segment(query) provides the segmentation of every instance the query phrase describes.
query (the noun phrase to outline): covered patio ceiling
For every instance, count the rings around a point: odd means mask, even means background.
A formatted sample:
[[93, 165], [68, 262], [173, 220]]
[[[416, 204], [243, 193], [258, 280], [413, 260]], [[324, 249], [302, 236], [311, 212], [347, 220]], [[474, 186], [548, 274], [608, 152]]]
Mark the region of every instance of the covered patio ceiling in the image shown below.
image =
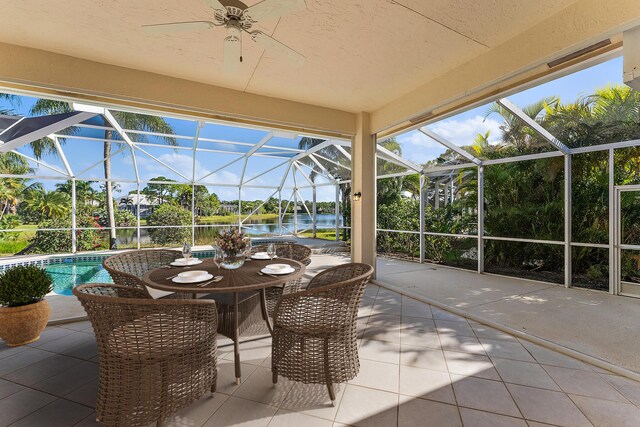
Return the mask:
[[[0, 31], [0, 39], [4, 42], [213, 85], [352, 112], [375, 110], [437, 76], [496, 46], [520, 32], [571, 5], [577, 0], [544, 0], [534, 3], [524, 0], [500, 2], [489, 8], [483, 1], [355, 0], [306, 0], [306, 8], [278, 19], [261, 20], [253, 26], [273, 36], [307, 58], [302, 66], [262, 49], [250, 40], [243, 40], [243, 61], [237, 74], [225, 74], [222, 67], [224, 28], [150, 35], [141, 29], [142, 25], [170, 22], [213, 19], [213, 10], [202, 0], [183, 0], [178, 8], [175, 1], [109, 1], [98, 7], [79, 0], [67, 0], [63, 2], [26, 1], [14, 2], [8, 7], [3, 7], [4, 23]], [[245, 0], [246, 5], [251, 6], [261, 0]]]
[[[0, 65], [0, 81], [7, 89], [52, 90], [58, 95], [79, 95], [113, 101], [137, 102], [205, 115], [211, 114], [350, 137], [356, 134], [356, 113], [369, 113], [374, 133], [424, 120], [515, 85], [522, 84], [563, 68], [549, 62], [605, 40], [601, 54], [620, 47], [621, 32], [638, 24], [639, 5], [631, 0], [620, 1], [606, 14], [600, 13], [601, 3], [594, 0], [545, 0], [534, 4], [525, 0], [492, 2], [392, 0], [305, 0], [306, 7], [283, 17], [254, 23], [255, 28], [291, 47], [307, 59], [299, 65], [271, 52], [265, 52], [248, 38], [243, 44], [243, 61], [237, 73], [224, 73], [222, 65], [224, 28], [168, 34], [148, 34], [140, 28], [146, 24], [213, 19], [212, 11], [203, 0], [182, 1], [179, 8], [167, 0], [132, 2], [117, 0], [89, 8], [79, 0], [50, 3], [6, 0], [3, 5], [4, 24], [0, 30], [0, 53], [16, 60]], [[257, 4], [258, 0], [246, 0], [248, 7]]]

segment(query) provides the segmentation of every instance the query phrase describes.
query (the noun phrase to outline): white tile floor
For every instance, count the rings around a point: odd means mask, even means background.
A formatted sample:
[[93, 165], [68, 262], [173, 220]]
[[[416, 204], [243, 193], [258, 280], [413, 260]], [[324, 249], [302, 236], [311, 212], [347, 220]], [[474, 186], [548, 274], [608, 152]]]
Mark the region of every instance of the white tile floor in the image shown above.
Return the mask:
[[[376, 286], [369, 286], [360, 309], [359, 325], [361, 370], [356, 379], [337, 387], [337, 405], [331, 407], [324, 386], [305, 385], [281, 379], [275, 387], [271, 382], [270, 361], [270, 339], [265, 335], [250, 336], [241, 347], [243, 382], [239, 387], [234, 384], [233, 362], [228, 339], [220, 339], [218, 392], [212, 396], [205, 396], [175, 416], [169, 424], [173, 426], [305, 426], [524, 426], [607, 426], [640, 425], [640, 384], [546, 349]], [[93, 408], [97, 391], [97, 348], [88, 321], [46, 329], [39, 342], [24, 347], [10, 348], [0, 345], [0, 426], [96, 426]]]

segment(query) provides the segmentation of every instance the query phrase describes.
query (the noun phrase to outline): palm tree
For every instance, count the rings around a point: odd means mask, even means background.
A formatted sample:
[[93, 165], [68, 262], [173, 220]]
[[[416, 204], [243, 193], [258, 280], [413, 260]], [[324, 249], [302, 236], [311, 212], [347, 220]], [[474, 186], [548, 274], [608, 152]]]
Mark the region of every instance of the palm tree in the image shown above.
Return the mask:
[[24, 201], [27, 210], [43, 218], [56, 220], [62, 218], [70, 211], [71, 203], [69, 196], [66, 194], [58, 191], [32, 190], [26, 193], [26, 197]]
[[[485, 114], [485, 118], [495, 113], [499, 114], [504, 120], [500, 128], [502, 132], [502, 144], [516, 151], [515, 155], [520, 154], [525, 151], [530, 152], [533, 148], [547, 147], [548, 143], [539, 136], [539, 134], [527, 126], [523, 121], [508, 110], [496, 103], [490, 106]], [[544, 112], [557, 106], [560, 101], [558, 97], [547, 97], [524, 107], [522, 110], [527, 116], [539, 122], [544, 120]]]
[[[0, 93], [0, 102], [1, 100], [5, 100], [13, 107], [18, 106], [21, 104], [19, 96], [4, 93]], [[16, 113], [13, 110], [4, 108], [0, 108], [0, 114], [7, 115], [12, 115]]]
[[[0, 221], [9, 210], [17, 205], [19, 201], [19, 197], [23, 191], [27, 188], [26, 184], [28, 180], [23, 178], [3, 178], [0, 182], [0, 205], [2, 209], [0, 212]], [[0, 153], [0, 173], [12, 175], [22, 175], [32, 171], [26, 159], [12, 152]]]
[[134, 204], [133, 199], [130, 194], [128, 196], [121, 198], [119, 203], [125, 206], [125, 209], [133, 213], [133, 208]]
[[[111, 182], [111, 169], [112, 139], [114, 131], [107, 128], [104, 132], [104, 145], [103, 145], [105, 189], [105, 205], [108, 215], [110, 235], [110, 248], [114, 248], [116, 239], [115, 220], [115, 211], [113, 193], [113, 186]], [[173, 134], [173, 127], [161, 117], [115, 111], [111, 111], [113, 115], [120, 125], [125, 129], [162, 133], [165, 134]], [[67, 112], [71, 111], [71, 107], [66, 102], [44, 99], [39, 99], [34, 105], [31, 110], [31, 114], [51, 114]], [[31, 144], [36, 157], [41, 156], [46, 151], [52, 151], [53, 145], [51, 141], [41, 143], [40, 140]], [[172, 137], [163, 136], [158, 139], [170, 145], [177, 145], [176, 140]], [[111, 125], [105, 121], [105, 126]]]
[[[90, 204], [95, 198], [96, 190], [91, 186], [91, 182], [80, 180], [75, 181], [76, 193], [76, 199], [80, 201], [84, 204]], [[73, 183], [71, 180], [67, 180], [67, 181], [63, 183], [59, 183], [55, 185], [57, 191], [64, 193], [71, 197], [73, 193], [73, 188], [72, 190]]]

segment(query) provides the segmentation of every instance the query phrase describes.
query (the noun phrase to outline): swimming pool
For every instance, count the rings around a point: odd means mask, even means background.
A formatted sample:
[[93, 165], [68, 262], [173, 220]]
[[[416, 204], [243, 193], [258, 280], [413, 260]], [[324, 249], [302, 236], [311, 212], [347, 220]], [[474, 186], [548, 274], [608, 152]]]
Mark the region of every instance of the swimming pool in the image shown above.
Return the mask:
[[[43, 268], [52, 276], [53, 282], [53, 294], [67, 296], [72, 296], [72, 289], [76, 286], [88, 283], [113, 283], [109, 274], [102, 266], [102, 261], [111, 254], [107, 255], [103, 254], [96, 254], [94, 255], [46, 256], [40, 256], [27, 259], [23, 259], [18, 262], [3, 263], [0, 267], [0, 273], [16, 265], [34, 265]], [[208, 250], [194, 251], [193, 256], [199, 258], [206, 258], [212, 256], [212, 251]], [[181, 257], [180, 253], [176, 251], [176, 257]]]
[[109, 273], [104, 269], [99, 261], [77, 261], [72, 262], [67, 262], [59, 264], [52, 264], [45, 266], [45, 270], [50, 274], [53, 280], [53, 293], [60, 295], [72, 296], [72, 289], [76, 286], [87, 283], [113, 283]]

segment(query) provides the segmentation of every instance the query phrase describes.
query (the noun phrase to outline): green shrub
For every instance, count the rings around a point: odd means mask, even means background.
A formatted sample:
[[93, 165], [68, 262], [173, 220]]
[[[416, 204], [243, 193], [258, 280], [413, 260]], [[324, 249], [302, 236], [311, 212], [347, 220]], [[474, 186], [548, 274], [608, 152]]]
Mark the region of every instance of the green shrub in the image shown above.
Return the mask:
[[[137, 218], [134, 214], [129, 211], [116, 209], [114, 213], [115, 219], [115, 227], [127, 227], [136, 226], [137, 222]], [[105, 208], [99, 208], [95, 213], [97, 221], [100, 226], [107, 227], [109, 226], [108, 214]]]
[[[17, 228], [22, 224], [18, 216], [14, 214], [5, 214], [0, 221], [0, 229], [7, 230]], [[19, 232], [0, 232], [0, 240], [10, 241], [14, 241], [18, 239], [20, 234]]]
[[[150, 226], [190, 226], [192, 221], [190, 212], [182, 207], [165, 203], [156, 208], [152, 214], [148, 217], [147, 224]], [[149, 233], [152, 243], [160, 245], [176, 244], [180, 244], [191, 241], [191, 228], [150, 228]]]
[[37, 302], [44, 298], [52, 289], [52, 279], [46, 271], [36, 266], [15, 266], [5, 271], [0, 277], [0, 304], [11, 307], [25, 305]]
[[[60, 253], [71, 252], [72, 248], [71, 230], [52, 231], [43, 229], [60, 228], [71, 228], [71, 218], [59, 220], [48, 220], [38, 224], [38, 230], [35, 236], [30, 242], [31, 246], [27, 253]], [[89, 251], [99, 249], [103, 243], [103, 239], [101, 234], [101, 230], [76, 230], [76, 251]], [[87, 216], [78, 216], [76, 219], [76, 224], [78, 228], [98, 228], [100, 227], [93, 217]]]

